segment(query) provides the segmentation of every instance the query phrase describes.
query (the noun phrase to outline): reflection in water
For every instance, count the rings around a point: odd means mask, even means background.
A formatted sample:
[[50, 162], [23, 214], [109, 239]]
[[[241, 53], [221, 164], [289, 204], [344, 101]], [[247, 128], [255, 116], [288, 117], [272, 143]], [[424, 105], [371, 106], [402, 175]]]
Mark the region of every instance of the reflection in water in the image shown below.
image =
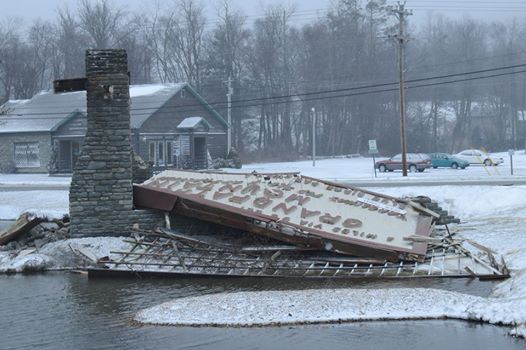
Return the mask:
[[[493, 326], [459, 321], [441, 321], [356, 322], [350, 324], [260, 328], [201, 328], [154, 326], [141, 326], [134, 323], [131, 318], [138, 310], [180, 297], [210, 293], [248, 290], [350, 287], [350, 282], [286, 281], [246, 279], [223, 280], [210, 279], [87, 280], [84, 276], [58, 273], [52, 273], [44, 275], [17, 276], [0, 276], [0, 303], [3, 315], [0, 319], [0, 327], [3, 331], [1, 348], [18, 349], [33, 347], [44, 349], [159, 349], [167, 348], [188, 349], [328, 349], [370, 348], [441, 349], [489, 348], [502, 349], [523, 349], [525, 342], [505, 335], [506, 329]], [[410, 286], [442, 288], [452, 290], [468, 291], [473, 294], [486, 295], [492, 284], [476, 282], [466, 285], [464, 280], [444, 280], [373, 282], [353, 281], [352, 286], [356, 288], [377, 288]]]

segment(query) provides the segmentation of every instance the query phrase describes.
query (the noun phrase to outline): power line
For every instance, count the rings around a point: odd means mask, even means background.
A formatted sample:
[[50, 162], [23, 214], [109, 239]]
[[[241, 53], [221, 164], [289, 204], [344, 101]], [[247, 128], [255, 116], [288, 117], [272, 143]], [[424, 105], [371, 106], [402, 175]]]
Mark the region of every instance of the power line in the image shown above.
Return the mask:
[[[244, 99], [232, 100], [231, 102], [234, 104], [249, 102], [274, 100], [281, 99], [298, 98], [303, 96], [322, 95], [334, 93], [367, 89], [389, 86], [399, 84], [399, 81], [389, 82], [365, 85], [336, 89], [306, 92], [300, 92], [283, 95], [270, 96]], [[457, 77], [467, 75], [479, 74], [511, 69], [526, 67], [526, 63], [513, 65], [505, 66], [455, 73], [426, 77], [404, 80], [404, 82], [408, 84], [433, 80]], [[130, 111], [138, 111], [155, 109], [155, 107], [146, 107], [142, 108], [131, 108]], [[208, 102], [209, 105], [226, 105], [226, 101], [218, 101]], [[41, 113], [29, 113], [25, 115], [48, 115], [50, 112], [43, 112]], [[180, 106], [181, 107], [202, 106], [199, 104], [189, 104]], [[37, 109], [41, 110], [42, 108], [35, 107], [31, 109]], [[48, 107], [51, 109], [55, 109], [55, 107]], [[73, 108], [79, 106], [69, 106]]]
[[[400, 90], [395, 87], [393, 88], [387, 88], [368, 91], [355, 92], [325, 96], [312, 96], [294, 101], [286, 100], [270, 101], [270, 104], [275, 105], [288, 103], [301, 102], [319, 101], [338, 98], [351, 97], [390, 92], [394, 92]], [[438, 82], [426, 83], [406, 86], [406, 89], [414, 89], [448, 84], [461, 82], [465, 82], [511, 75], [526, 73], [526, 69], [517, 71], [498, 73], [482, 76], [456, 79]], [[168, 109], [173, 109], [182, 113], [195, 112], [201, 110], [202, 104], [189, 104], [176, 107], [165, 107]], [[233, 104], [231, 109], [238, 108], [242, 108], [257, 107], [262, 105], [262, 103], [244, 104]], [[153, 110], [157, 108], [153, 108], [134, 109], [130, 109], [130, 111], [145, 110]], [[49, 115], [49, 113], [29, 113], [28, 116], [35, 115]], [[152, 113], [135, 113], [134, 116], [146, 116]], [[40, 117], [28, 118], [24, 118], [24, 120], [41, 119], [47, 119]], [[413, 80], [413, 82], [424, 81], [423, 78], [417, 80]], [[8, 115], [17, 116], [17, 114], [3, 114]], [[214, 104], [208, 103], [217, 108]], [[395, 83], [390, 83], [391, 85], [399, 83]], [[60, 117], [55, 118], [60, 120]], [[387, 82], [384, 86], [388, 85]], [[458, 73], [457, 76], [462, 73]], [[221, 102], [223, 105], [225, 102]]]

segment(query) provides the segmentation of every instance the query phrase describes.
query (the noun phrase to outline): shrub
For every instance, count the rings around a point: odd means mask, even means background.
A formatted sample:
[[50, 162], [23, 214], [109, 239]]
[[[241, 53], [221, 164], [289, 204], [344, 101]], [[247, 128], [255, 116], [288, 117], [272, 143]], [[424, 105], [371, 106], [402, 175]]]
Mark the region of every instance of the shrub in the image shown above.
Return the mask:
[[14, 173], [16, 172], [16, 168], [14, 163], [11, 159], [10, 161], [2, 162], [0, 162], [0, 173], [8, 174], [9, 173]]

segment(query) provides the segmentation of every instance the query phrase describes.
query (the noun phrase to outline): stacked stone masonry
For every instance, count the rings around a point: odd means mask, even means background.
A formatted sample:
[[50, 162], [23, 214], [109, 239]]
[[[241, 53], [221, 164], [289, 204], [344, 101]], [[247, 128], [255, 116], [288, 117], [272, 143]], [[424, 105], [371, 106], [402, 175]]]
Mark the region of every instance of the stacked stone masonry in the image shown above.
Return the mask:
[[71, 232], [75, 236], [118, 235], [127, 234], [134, 222], [149, 218], [145, 221], [154, 221], [161, 216], [155, 213], [146, 214], [133, 211], [132, 170], [132, 156], [129, 105], [129, 80], [126, 50], [87, 50], [86, 55], [87, 97], [87, 108], [88, 120], [86, 138], [73, 174], [70, 190], [70, 204]]

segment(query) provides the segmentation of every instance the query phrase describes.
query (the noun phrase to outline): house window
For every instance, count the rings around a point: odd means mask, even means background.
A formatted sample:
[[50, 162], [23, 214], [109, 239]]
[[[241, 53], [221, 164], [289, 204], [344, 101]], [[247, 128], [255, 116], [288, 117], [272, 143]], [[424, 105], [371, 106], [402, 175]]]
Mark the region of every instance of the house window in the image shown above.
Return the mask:
[[166, 141], [166, 161], [167, 165], [172, 165], [174, 164], [173, 153], [173, 142], [171, 141]]
[[155, 142], [150, 142], [149, 145], [149, 160], [155, 163]]
[[16, 168], [36, 168], [40, 167], [39, 146], [39, 142], [21, 142], [14, 144], [14, 161]]
[[165, 165], [165, 157], [164, 146], [164, 142], [160, 141], [157, 144], [157, 155], [156, 164], [159, 165]]
[[182, 89], [181, 89], [180, 93], [180, 97], [184, 99], [186, 97], [186, 93], [184, 88]]
[[152, 161], [155, 166], [170, 166], [175, 164], [174, 153], [174, 141], [172, 140], [164, 141], [166, 140], [159, 140], [155, 141], [149, 141], [149, 160]]

